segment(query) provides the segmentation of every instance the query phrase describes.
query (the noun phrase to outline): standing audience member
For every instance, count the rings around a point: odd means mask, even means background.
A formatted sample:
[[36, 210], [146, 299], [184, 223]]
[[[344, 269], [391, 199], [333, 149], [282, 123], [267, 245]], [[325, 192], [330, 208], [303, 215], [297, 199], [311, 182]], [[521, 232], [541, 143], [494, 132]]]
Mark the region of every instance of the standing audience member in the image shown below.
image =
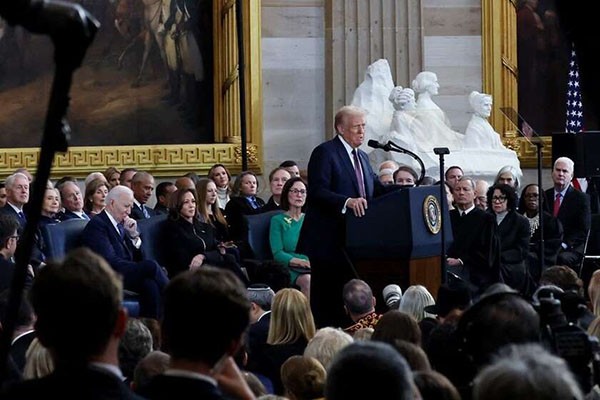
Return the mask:
[[475, 183], [475, 197], [474, 202], [475, 206], [485, 211], [486, 211], [488, 207], [487, 200], [487, 192], [489, 188], [489, 184], [484, 180], [477, 180]]
[[456, 209], [450, 211], [450, 217], [454, 241], [447, 250], [447, 260], [448, 271], [470, 284], [471, 291], [475, 294], [483, 292], [486, 288], [500, 279], [499, 264], [499, 246], [495, 231], [495, 221], [493, 216], [474, 206], [475, 190], [474, 180], [469, 177], [462, 177], [456, 184], [454, 188], [454, 196], [456, 204]]
[[122, 381], [123, 377], [118, 366], [118, 344], [125, 330], [127, 315], [121, 304], [122, 298], [122, 285], [116, 274], [101, 257], [86, 249], [76, 249], [68, 254], [63, 263], [50, 263], [40, 271], [30, 292], [31, 301], [37, 318], [35, 325], [39, 341], [51, 352], [55, 367], [52, 373], [43, 378], [25, 381], [8, 389], [3, 398], [8, 399], [40, 399], [44, 398], [83, 399], [138, 399]]
[[337, 134], [334, 138], [317, 146], [312, 152], [308, 166], [308, 207], [298, 246], [298, 252], [307, 255], [311, 262], [311, 302], [318, 326], [345, 326], [347, 319], [343, 312], [340, 295], [344, 284], [354, 277], [353, 269], [344, 256], [344, 244], [345, 214], [351, 212], [358, 217], [362, 217], [367, 211], [368, 203], [375, 197], [385, 192], [387, 187], [381, 184], [371, 167], [366, 153], [358, 148], [364, 143], [366, 118], [365, 111], [355, 106], [344, 106], [335, 114], [334, 127]]
[[156, 215], [164, 214], [168, 214], [168, 210], [169, 198], [172, 193], [176, 191], [176, 187], [171, 181], [166, 181], [158, 184], [156, 188], [156, 197], [157, 201], [155, 207], [153, 209]]
[[230, 195], [232, 194], [231, 181], [231, 175], [227, 169], [223, 164], [216, 164], [211, 167], [208, 173], [208, 178], [213, 180], [217, 187], [217, 196], [218, 198], [217, 203], [220, 209], [224, 210], [226, 206], [230, 199]]
[[455, 185], [464, 175], [464, 173], [461, 167], [457, 166], [451, 166], [446, 170], [445, 175], [445, 182], [449, 182], [448, 183], [453, 190]]
[[591, 225], [591, 219], [590, 202], [588, 196], [572, 187], [571, 182], [573, 177], [574, 165], [573, 161], [566, 157], [560, 157], [555, 160], [552, 173], [554, 187], [545, 191], [545, 200], [553, 212], [553, 216], [557, 217], [563, 226], [564, 232], [563, 238], [557, 259], [558, 265], [566, 265], [577, 270], [584, 254], [584, 248]]
[[374, 328], [381, 317], [375, 310], [376, 300], [369, 285], [364, 281], [357, 279], [352, 279], [344, 285], [342, 294], [345, 311], [354, 323], [343, 330], [351, 335], [363, 328]]
[[310, 300], [310, 278], [311, 266], [310, 261], [306, 255], [298, 253], [296, 250], [305, 214], [301, 211], [306, 202], [306, 195], [307, 189], [303, 180], [297, 176], [287, 181], [283, 188], [281, 196], [281, 208], [285, 212], [280, 214], [275, 215], [271, 218], [270, 233], [270, 245], [274, 260], [281, 263], [289, 268], [290, 272], [291, 284], [296, 285]]
[[5, 182], [7, 198], [5, 206], [0, 209], [0, 213], [13, 216], [19, 221], [20, 231], [24, 230], [27, 218], [23, 208], [29, 201], [29, 193], [30, 185], [27, 176], [22, 173], [15, 173], [7, 178]]
[[140, 249], [141, 243], [136, 221], [129, 217], [133, 203], [133, 192], [129, 188], [119, 185], [110, 190], [106, 198], [107, 207], [87, 224], [82, 234], [82, 244], [103, 257], [115, 271], [122, 275], [125, 289], [139, 293], [140, 313], [141, 317], [157, 318], [160, 314], [161, 302], [161, 293], [168, 280], [167, 276], [161, 267], [154, 260], [143, 260]]
[[328, 372], [325, 390], [325, 399], [331, 400], [366, 399], [373, 398], [374, 387], [378, 393], [385, 393], [385, 398], [400, 400], [412, 400], [420, 398], [412, 380], [411, 370], [402, 356], [389, 344], [366, 341], [360, 341], [343, 348], [334, 359]]
[[[165, 289], [164, 316], [162, 323], [162, 330], [166, 349], [171, 357], [169, 369], [151, 380], [141, 393], [152, 400], [165, 399], [193, 399], [197, 398], [216, 399], [234, 398], [241, 399], [253, 399], [254, 396], [232, 357], [242, 345], [243, 336], [249, 322], [250, 304], [246, 297], [245, 289], [239, 280], [228, 271], [207, 267], [197, 270], [184, 272], [173, 279]], [[218, 329], [213, 329], [206, 325], [206, 321], [220, 321]], [[203, 318], [190, 318], [190, 313], [201, 314]]]
[[521, 293], [525, 294], [527, 289], [527, 280], [528, 278], [526, 261], [529, 251], [530, 226], [528, 220], [520, 214], [516, 212], [517, 204], [517, 196], [514, 188], [506, 184], [495, 184], [488, 191], [488, 202], [489, 206], [492, 211], [496, 221], [496, 233], [500, 242], [500, 273], [502, 281]]
[[510, 165], [508, 165], [501, 168], [497, 174], [494, 180], [493, 185], [505, 184], [512, 187], [518, 193], [520, 183], [518, 177], [518, 172], [516, 168]]
[[156, 350], [149, 353], [143, 358], [139, 362], [135, 367], [133, 376], [133, 380], [131, 384], [132, 389], [137, 393], [143, 392], [148, 384], [154, 377], [163, 373], [169, 368], [170, 361], [170, 357], [168, 354], [161, 351]]
[[[523, 188], [519, 201], [519, 212], [528, 219], [530, 230], [528, 261], [529, 273], [534, 282], [537, 283], [543, 270], [556, 264], [563, 237], [563, 230], [561, 222], [545, 210], [540, 213], [540, 197], [538, 184], [529, 184]], [[540, 214], [543, 219], [544, 241], [544, 257], [543, 264], [540, 264], [539, 253], [541, 244], [540, 225]]]
[[269, 180], [271, 195], [269, 199], [263, 208], [263, 212], [272, 211], [281, 209], [281, 203], [282, 191], [285, 184], [291, 177], [290, 173], [286, 169], [279, 167], [272, 171], [269, 175]]
[[138, 171], [133, 177], [131, 183], [131, 188], [134, 194], [134, 204], [131, 213], [131, 218], [136, 220], [147, 219], [155, 215], [155, 211], [146, 205], [153, 193], [155, 184], [153, 176], [145, 171]]

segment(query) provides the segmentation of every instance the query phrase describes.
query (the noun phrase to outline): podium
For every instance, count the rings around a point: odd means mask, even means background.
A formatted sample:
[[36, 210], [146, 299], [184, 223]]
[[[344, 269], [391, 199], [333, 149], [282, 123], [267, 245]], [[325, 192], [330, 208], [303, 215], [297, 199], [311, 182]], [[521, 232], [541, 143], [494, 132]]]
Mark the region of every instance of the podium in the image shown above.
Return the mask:
[[[379, 305], [385, 307], [381, 292], [386, 285], [394, 283], [400, 285], [404, 291], [409, 285], [420, 284], [424, 286], [436, 297], [438, 289], [442, 281], [441, 258], [442, 228], [444, 229], [446, 250], [452, 242], [452, 233], [447, 203], [445, 197], [440, 199], [440, 186], [423, 186], [425, 187], [403, 188], [370, 201], [365, 216], [359, 218], [348, 212], [346, 218], [346, 251], [360, 279], [365, 280], [371, 287]], [[444, 201], [444, 215], [441, 214], [441, 201]]]

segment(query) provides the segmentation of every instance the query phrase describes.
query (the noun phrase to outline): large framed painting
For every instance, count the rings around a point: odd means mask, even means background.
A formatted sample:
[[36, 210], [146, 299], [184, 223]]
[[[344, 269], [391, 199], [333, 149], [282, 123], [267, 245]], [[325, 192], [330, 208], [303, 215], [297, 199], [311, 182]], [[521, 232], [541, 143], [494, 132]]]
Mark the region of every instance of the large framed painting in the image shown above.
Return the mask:
[[544, 145], [542, 154], [545, 168], [550, 166], [552, 150], [551, 133], [565, 131], [566, 100], [568, 68], [570, 49], [559, 25], [556, 10], [556, 0], [482, 0], [483, 76], [484, 91], [493, 95], [495, 106], [490, 121], [497, 131], [503, 133], [503, 141], [516, 151], [524, 167], [535, 167], [537, 162], [537, 149], [520, 135], [513, 123], [500, 112], [500, 106], [515, 109], [522, 117], [542, 138]]
[[[241, 169], [240, 75], [235, 0], [79, 0], [102, 24], [81, 68], [77, 70], [71, 91], [71, 105], [68, 117], [72, 130], [69, 152], [56, 156], [52, 176], [74, 175], [80, 176], [112, 166], [119, 168], [132, 167], [147, 170], [158, 176], [174, 176], [190, 171], [203, 174], [213, 163], [223, 163], [236, 172]], [[10, 27], [0, 22], [0, 176], [6, 176], [19, 167], [36, 169], [44, 121], [53, 73], [53, 46], [48, 37], [30, 34], [19, 27]], [[260, 0], [242, 1], [242, 32], [244, 40], [245, 118], [249, 169], [260, 171], [262, 158], [260, 28]]]

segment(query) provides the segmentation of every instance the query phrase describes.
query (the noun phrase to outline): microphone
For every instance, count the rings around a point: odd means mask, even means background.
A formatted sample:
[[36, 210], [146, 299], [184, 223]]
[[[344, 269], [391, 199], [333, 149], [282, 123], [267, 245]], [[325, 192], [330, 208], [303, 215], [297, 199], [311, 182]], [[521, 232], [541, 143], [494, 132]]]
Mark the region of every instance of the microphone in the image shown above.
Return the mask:
[[367, 143], [368, 146], [377, 149], [381, 149], [385, 151], [390, 151], [391, 149], [391, 147], [388, 142], [388, 144], [383, 144], [379, 142], [376, 140], [369, 140]]

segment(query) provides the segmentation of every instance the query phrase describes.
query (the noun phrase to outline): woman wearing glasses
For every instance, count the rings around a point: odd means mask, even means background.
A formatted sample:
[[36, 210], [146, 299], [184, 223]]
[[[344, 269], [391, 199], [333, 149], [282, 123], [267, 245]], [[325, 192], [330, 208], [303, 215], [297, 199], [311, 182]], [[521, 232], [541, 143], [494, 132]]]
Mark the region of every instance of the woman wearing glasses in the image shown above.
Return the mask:
[[272, 216], [270, 228], [270, 244], [274, 260], [288, 266], [290, 273], [291, 283], [299, 287], [306, 297], [309, 298], [310, 290], [310, 271], [311, 266], [307, 256], [302, 254], [296, 253], [296, 248], [302, 226], [304, 219], [304, 214], [302, 208], [306, 201], [306, 195], [307, 189], [306, 185], [302, 179], [298, 177], [294, 177], [286, 181], [281, 194], [281, 209], [286, 212]]
[[500, 243], [500, 273], [502, 281], [522, 293], [525, 293], [527, 289], [528, 275], [526, 264], [526, 259], [528, 254], [530, 233], [530, 228], [529, 223], [525, 217], [516, 212], [517, 204], [517, 196], [514, 188], [506, 184], [498, 184], [491, 186], [487, 193], [488, 203], [488, 208], [494, 214], [496, 221], [496, 233]]
[[530, 184], [524, 187], [520, 197], [518, 211], [527, 218], [530, 226], [530, 243], [528, 261], [530, 274], [533, 280], [538, 283], [543, 268], [547, 268], [557, 264], [557, 257], [563, 238], [563, 228], [561, 222], [556, 218], [551, 215], [548, 211], [547, 203], [544, 203], [541, 215], [543, 219], [544, 247], [544, 266], [540, 265], [539, 258], [540, 236], [539, 188], [537, 184]]

